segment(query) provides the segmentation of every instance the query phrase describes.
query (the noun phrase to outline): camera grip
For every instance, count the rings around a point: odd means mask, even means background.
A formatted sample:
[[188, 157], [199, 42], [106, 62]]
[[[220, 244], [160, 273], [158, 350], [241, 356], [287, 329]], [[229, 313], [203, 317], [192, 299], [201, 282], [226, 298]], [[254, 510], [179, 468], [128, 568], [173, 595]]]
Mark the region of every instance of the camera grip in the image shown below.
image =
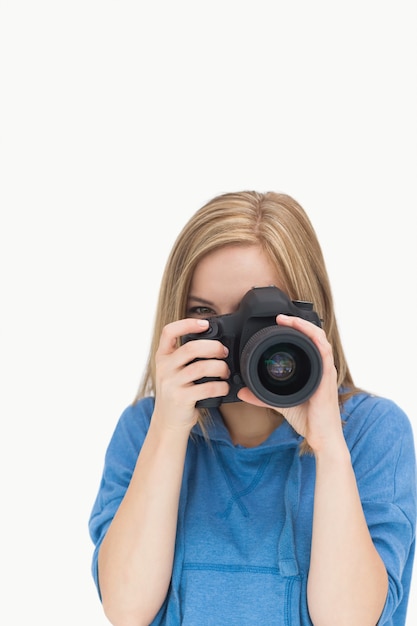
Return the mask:
[[[213, 397], [211, 398], [207, 398], [197, 401], [195, 406], [198, 408], [210, 408], [219, 407], [222, 401], [222, 397]], [[207, 382], [214, 380], [222, 380], [218, 377], [204, 377], [195, 381], [194, 380], [194, 384], [199, 384]]]
[[198, 408], [217, 408], [221, 405], [222, 399], [221, 397], [217, 397], [213, 398], [208, 398], [198, 401], [197, 401], [195, 406]]

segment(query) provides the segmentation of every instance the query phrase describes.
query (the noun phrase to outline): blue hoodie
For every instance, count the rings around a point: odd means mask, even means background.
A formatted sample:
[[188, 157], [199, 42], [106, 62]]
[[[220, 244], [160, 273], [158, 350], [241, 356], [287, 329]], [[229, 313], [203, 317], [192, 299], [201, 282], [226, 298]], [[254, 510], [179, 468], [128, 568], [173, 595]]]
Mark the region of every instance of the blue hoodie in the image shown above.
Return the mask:
[[[254, 449], [234, 446], [218, 410], [212, 410], [208, 428], [209, 442], [204, 438], [199, 426], [194, 428], [188, 444], [179, 508], [175, 556], [171, 584], [165, 601], [151, 626], [311, 626], [307, 605], [306, 589], [311, 546], [315, 464], [314, 456], [298, 454], [301, 439], [285, 420], [264, 443]], [[349, 448], [364, 511], [370, 532], [389, 574], [389, 592], [379, 626], [404, 626], [414, 557], [416, 518], [416, 464], [412, 430], [408, 418], [396, 404], [386, 399], [360, 394], [347, 401], [342, 417], [345, 421], [344, 434]], [[150, 422], [154, 400], [149, 397], [126, 409], [121, 416], [107, 450], [102, 479], [90, 519], [90, 533], [95, 546], [92, 569], [98, 591], [97, 561], [98, 551], [107, 529], [126, 491]]]

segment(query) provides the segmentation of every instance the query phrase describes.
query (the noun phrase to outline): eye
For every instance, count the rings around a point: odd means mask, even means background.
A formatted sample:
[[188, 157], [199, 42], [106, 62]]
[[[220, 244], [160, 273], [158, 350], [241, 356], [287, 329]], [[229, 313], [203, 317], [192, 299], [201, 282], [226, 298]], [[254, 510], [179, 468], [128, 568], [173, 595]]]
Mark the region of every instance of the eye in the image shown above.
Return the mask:
[[205, 306], [196, 306], [188, 308], [187, 312], [187, 316], [189, 317], [196, 318], [201, 318], [205, 319], [212, 316], [216, 314], [214, 310], [209, 307]]

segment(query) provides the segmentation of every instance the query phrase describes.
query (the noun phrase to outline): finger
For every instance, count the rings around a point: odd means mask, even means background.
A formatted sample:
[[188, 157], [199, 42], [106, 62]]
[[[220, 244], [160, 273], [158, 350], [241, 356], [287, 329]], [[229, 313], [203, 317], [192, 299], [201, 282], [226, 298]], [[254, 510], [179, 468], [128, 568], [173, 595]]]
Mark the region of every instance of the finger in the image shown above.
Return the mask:
[[324, 345], [327, 341], [325, 332], [322, 328], [311, 322], [302, 318], [294, 316], [288, 316], [284, 314], [279, 314], [276, 319], [278, 325], [289, 327], [299, 331], [303, 333], [317, 344], [320, 345]]
[[245, 387], [241, 389], [240, 389], [237, 394], [238, 398], [242, 401], [256, 406], [267, 407], [268, 405], [263, 402], [259, 399], [246, 387]]
[[226, 380], [230, 377], [230, 371], [226, 361], [215, 359], [200, 359], [202, 360], [195, 361], [191, 363], [181, 371], [181, 382], [185, 384], [185, 383], [197, 381], [204, 378], [216, 378]]
[[176, 350], [179, 337], [189, 333], [198, 333], [203, 332], [208, 329], [209, 323], [207, 320], [192, 318], [185, 318], [168, 324], [163, 328], [158, 349], [159, 354], [169, 354]]
[[276, 405], [269, 405], [258, 398], [254, 394], [248, 387], [244, 387], [238, 391], [237, 395], [239, 399], [243, 401], [254, 405], [271, 409], [278, 412], [283, 415], [287, 409], [286, 407], [280, 407]]
[[193, 384], [192, 394], [194, 402], [205, 400], [211, 398], [217, 398], [227, 396], [230, 390], [230, 387], [227, 381], [221, 381], [215, 380], [213, 381], [209, 381], [202, 383], [197, 384]]
[[211, 339], [197, 339], [184, 343], [177, 351], [178, 363], [185, 365], [196, 359], [224, 359], [228, 356], [229, 350], [220, 341]]

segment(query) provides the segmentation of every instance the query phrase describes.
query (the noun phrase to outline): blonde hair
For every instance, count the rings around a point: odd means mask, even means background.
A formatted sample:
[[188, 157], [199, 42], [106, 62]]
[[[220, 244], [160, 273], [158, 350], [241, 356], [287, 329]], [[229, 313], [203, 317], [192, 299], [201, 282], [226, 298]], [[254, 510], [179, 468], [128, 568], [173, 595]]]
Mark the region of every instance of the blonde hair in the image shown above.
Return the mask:
[[345, 357], [336, 321], [332, 295], [328, 276], [321, 248], [312, 225], [303, 208], [289, 195], [274, 192], [260, 193], [253, 190], [220, 195], [214, 198], [197, 211], [188, 221], [178, 236], [168, 258], [161, 283], [153, 334], [148, 361], [136, 399], [155, 393], [155, 356], [163, 327], [171, 322], [185, 317], [188, 293], [194, 270], [203, 257], [213, 250], [230, 245], [259, 245], [278, 270], [282, 282], [280, 286], [292, 300], [305, 300], [313, 302], [333, 351], [334, 360], [338, 375], [338, 386], [348, 388], [348, 396], [356, 391]]

